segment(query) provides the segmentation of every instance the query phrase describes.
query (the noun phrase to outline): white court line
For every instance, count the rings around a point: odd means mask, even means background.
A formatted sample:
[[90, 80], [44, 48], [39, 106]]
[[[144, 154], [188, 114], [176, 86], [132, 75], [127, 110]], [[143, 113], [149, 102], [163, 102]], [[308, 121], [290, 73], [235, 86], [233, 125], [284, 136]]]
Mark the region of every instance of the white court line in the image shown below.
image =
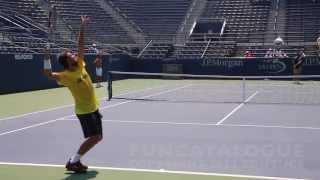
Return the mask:
[[216, 125], [220, 125], [226, 120], [230, 117], [237, 111], [245, 105], [245, 103], [249, 102], [249, 101], [260, 92], [257, 91], [254, 93], [249, 97], [242, 103], [240, 104], [235, 108], [228, 114], [218, 122], [217, 121]]
[[[255, 179], [276, 180], [309, 180], [307, 179], [288, 178], [280, 177], [263, 176], [243, 175], [236, 174], [216, 173], [203, 172], [187, 171], [181, 171], [165, 170], [145, 169], [127, 168], [107, 167], [91, 166], [88, 168], [92, 169], [105, 170], [134, 172], [138, 172], [145, 173], [143, 172], [157, 173], [172, 174], [189, 175], [210, 176], [222, 176], [227, 177], [242, 178]], [[49, 167], [64, 168], [65, 165], [45, 164], [24, 163], [23, 163], [22, 163], [0, 162], [0, 165], [24, 166], [45, 167]]]
[[[48, 124], [61, 120], [62, 120], [69, 117], [73, 117], [76, 115], [70, 115], [66, 116], [52, 120], [36, 124], [35, 124], [21, 128], [9, 131], [4, 132], [0, 134], [0, 136], [17, 132], [28, 129], [35, 127], [37, 127]], [[163, 94], [178, 90], [192, 85], [186, 85], [181, 87], [168, 90], [160, 92], [145, 96], [139, 98], [146, 98]], [[133, 102], [136, 100], [132, 100], [130, 101], [126, 101], [119, 103], [114, 104], [109, 106], [106, 106], [101, 108], [102, 110], [119, 106], [128, 103]]]
[[288, 129], [296, 129], [313, 130], [320, 130], [320, 127], [311, 127], [299, 126], [301, 127], [297, 126], [278, 126], [274, 125], [276, 126], [270, 125], [252, 125], [248, 124], [250, 125], [233, 124], [224, 124], [220, 126], [231, 127], [244, 127], [261, 128], [271, 128]]
[[[124, 120], [102, 120], [103, 122], [110, 123], [118, 123], [137, 124], [159, 124], [183, 126], [183, 125], [190, 126], [205, 126], [226, 127], [243, 127], [262, 128], [270, 128], [289, 129], [293, 129], [312, 130], [320, 130], [320, 127], [315, 127], [295, 126], [284, 126], [260, 125], [256, 125], [236, 124], [222, 124], [218, 125], [215, 123], [207, 123], [187, 122], [178, 122], [158, 121], [144, 121]], [[60, 121], [75, 121], [79, 119], [65, 118], [64, 119], [60, 119]]]
[[28, 129], [41, 126], [44, 125], [52, 123], [63, 119], [64, 118], [71, 117], [73, 117], [69, 115], [61, 118], [59, 118], [52, 120], [41, 123], [35, 124], [21, 128], [9, 131], [8, 131], [1, 133], [0, 132], [0, 136], [1, 136], [17, 132]]
[[74, 104], [70, 105], [66, 105], [60, 106], [53, 108], [51, 108], [39, 111], [35, 111], [30, 113], [21, 114], [21, 115], [12, 116], [0, 119], [0, 121], [14, 119], [23, 117], [31, 115], [40, 113], [44, 112], [53, 111], [55, 110], [64, 108], [73, 106]]
[[[19, 118], [27, 116], [41, 113], [46, 112], [52, 111], [65, 108], [67, 107], [71, 107], [75, 105], [74, 104], [70, 104], [68, 105], [64, 105], [52, 108], [44, 109], [45, 110], [36, 111], [29, 113], [22, 114], [20, 115], [12, 116], [0, 119], [0, 121], [4, 120], [8, 120], [12, 119]], [[167, 87], [165, 86], [157, 86], [159, 87], [155, 87], [139, 90], [125, 93], [115, 96], [115, 97], [131, 94], [133, 94], [145, 91], [156, 89], [164, 87]], [[106, 98], [103, 98], [99, 99], [99, 101], [103, 101], [107, 99]]]

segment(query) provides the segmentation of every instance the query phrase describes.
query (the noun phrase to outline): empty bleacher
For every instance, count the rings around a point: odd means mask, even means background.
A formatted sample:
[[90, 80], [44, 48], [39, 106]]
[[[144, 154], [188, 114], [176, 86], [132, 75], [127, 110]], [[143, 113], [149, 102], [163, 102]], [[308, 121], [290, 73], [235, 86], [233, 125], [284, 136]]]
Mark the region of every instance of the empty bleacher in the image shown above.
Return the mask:
[[[44, 46], [48, 40], [48, 12], [37, 5], [36, 0], [17, 0], [13, 1], [9, 0], [0, 0], [0, 21], [2, 25], [0, 29], [2, 36], [7, 37], [1, 48], [0, 53], [8, 53], [8, 48], [13, 52], [19, 53], [24, 52], [41, 53]], [[92, 20], [90, 24], [90, 27], [87, 33], [88, 36], [87, 43], [90, 44], [94, 41], [100, 41], [118, 43], [127, 43], [132, 40], [128, 37], [125, 31], [120, 28], [105, 11], [96, 4], [89, 1], [52, 1], [56, 6], [59, 14], [71, 29], [73, 35], [76, 35], [79, 28], [80, 15], [86, 14], [90, 16]], [[57, 32], [54, 32], [54, 39], [51, 41], [53, 52], [58, 53], [62, 48], [75, 49], [76, 45], [75, 40], [71, 40], [72, 37], [66, 37], [62, 38]], [[6, 44], [9, 47], [5, 48]], [[20, 51], [21, 48], [24, 51]]]
[[9, 11], [18, 12], [32, 19], [37, 22], [42, 24], [46, 24], [47, 22], [47, 16], [45, 11], [38, 6], [35, 0], [0, 0], [0, 10], [3, 11]]
[[[210, 35], [206, 34], [202, 35], [210, 38], [199, 37], [201, 39], [192, 37], [184, 45], [180, 45], [175, 48], [175, 56], [178, 58], [192, 58], [215, 57], [229, 57], [235, 54], [236, 43], [249, 42], [249, 38], [259, 33], [265, 33], [271, 8], [271, 1], [265, 1], [257, 3], [250, 0], [210, 0], [200, 18], [208, 19], [213, 18], [226, 19], [226, 26], [223, 35], [213, 34]], [[169, 45], [153, 45], [144, 52], [143, 57], [163, 58], [165, 55]], [[126, 0], [116, 0], [122, 6], [128, 6], [124, 1]], [[129, 11], [135, 11], [134, 6], [130, 6]], [[213, 40], [209, 42], [208, 38]]]
[[185, 17], [190, 5], [193, 0], [131, 0], [110, 0], [112, 4], [116, 5], [125, 15], [140, 27], [144, 33], [148, 36], [153, 40], [158, 39], [159, 36], [163, 38], [167, 37], [169, 39], [176, 35], [178, 29]]
[[89, 40], [103, 41], [105, 43], [114, 43], [112, 44], [128, 43], [132, 42], [132, 41], [127, 34], [127, 32], [120, 27], [115, 20], [113, 20], [110, 14], [109, 14], [94, 1], [88, 0], [83, 0], [79, 1], [75, 0], [71, 0], [55, 1], [51, 0], [50, 2], [56, 6], [58, 12], [66, 22], [68, 24], [72, 27], [75, 32], [78, 32], [79, 28], [79, 19], [81, 15], [88, 15], [91, 19], [88, 26], [90, 27], [87, 31], [87, 36]]
[[141, 57], [145, 59], [163, 59], [168, 57], [173, 54], [171, 53], [170, 52], [170, 48], [172, 52], [173, 51], [173, 47], [172, 43], [168, 42], [157, 42], [150, 44], [147, 48], [143, 53]]
[[271, 1], [264, 1], [264, 3], [254, 3], [250, 0], [211, 0], [207, 2], [207, 7], [203, 13], [201, 17], [208, 18], [219, 18], [226, 19], [226, 28], [224, 34], [224, 36], [230, 37], [234, 38], [237, 42], [247, 42], [250, 34], [261, 33], [265, 32], [271, 8]]
[[[241, 56], [245, 50], [251, 51], [253, 56], [262, 57], [272, 45], [270, 40], [266, 45], [265, 41], [269, 36], [265, 34], [270, 30], [273, 14], [276, 10], [274, 6], [277, 1], [267, 0], [208, 0], [205, 8], [201, 14], [200, 18], [205, 19], [216, 18], [225, 20], [226, 24], [223, 34], [206, 34], [199, 38], [189, 37], [185, 42], [177, 44], [175, 40], [181, 26], [193, 4], [195, 0], [100, 0], [106, 2], [122, 16], [149, 40], [153, 40], [151, 44], [143, 51], [142, 58], [151, 58], [162, 59], [168, 57], [183, 58], [220, 57]], [[61, 34], [56, 33], [52, 42], [54, 52], [59, 52], [61, 48], [76, 49], [76, 38], [79, 28], [79, 16], [85, 14], [92, 18], [86, 33], [88, 46], [95, 42], [100, 45], [106, 47], [117, 44], [119, 48], [125, 48], [142, 49], [143, 44], [136, 44], [130, 37], [127, 30], [121, 28], [120, 24], [108, 10], [101, 7], [97, 1], [85, 0], [44, 0], [56, 6], [58, 14], [70, 32], [75, 37], [65, 37]], [[48, 40], [48, 17], [48, 12], [37, 4], [37, 0], [0, 0], [0, 53], [16, 52], [21, 53], [40, 53]], [[284, 22], [278, 22], [286, 25], [280, 33], [285, 42], [284, 50], [291, 56], [296, 49], [305, 48], [308, 54], [314, 54], [316, 48], [312, 44], [320, 35], [320, 1], [308, 0], [283, 0], [284, 4], [279, 11], [283, 12]], [[279, 33], [274, 31], [273, 35]]]
[[16, 46], [15, 44], [11, 44], [13, 43], [9, 41], [5, 41], [3, 40], [1, 41], [0, 42], [0, 53], [3, 54], [20, 53], [32, 53], [29, 48]]
[[185, 46], [182, 46], [177, 49], [176, 53], [176, 57], [179, 58], [184, 59], [195, 58], [197, 59], [202, 58], [223, 57], [231, 57], [234, 53], [234, 49], [236, 45], [237, 44], [233, 41], [189, 41], [191, 42], [187, 42]]
[[287, 0], [287, 11], [286, 34], [286, 41], [291, 42], [315, 42], [320, 35], [320, 2], [311, 0]]
[[46, 34], [47, 36], [45, 25], [47, 22], [47, 17], [44, 11], [37, 5], [35, 1], [31, 0], [17, 0], [13, 1], [9, 0], [0, 0], [0, 20], [2, 24], [0, 29], [3, 37], [6, 38], [1, 43], [0, 53], [15, 53], [13, 52], [19, 53], [36, 52], [32, 50], [32, 49], [42, 45], [37, 43], [44, 43], [45, 41], [41, 39], [46, 39]]

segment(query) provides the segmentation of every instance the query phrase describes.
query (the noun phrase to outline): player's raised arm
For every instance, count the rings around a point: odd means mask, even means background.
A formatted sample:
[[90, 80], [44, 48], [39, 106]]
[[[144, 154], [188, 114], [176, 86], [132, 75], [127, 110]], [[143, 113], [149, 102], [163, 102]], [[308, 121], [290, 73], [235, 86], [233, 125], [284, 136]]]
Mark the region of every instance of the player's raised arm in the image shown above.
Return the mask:
[[79, 59], [83, 60], [84, 56], [84, 49], [85, 51], [84, 42], [84, 32], [87, 24], [89, 20], [89, 17], [85, 16], [81, 16], [80, 21], [80, 28], [78, 40], [78, 55]]
[[49, 51], [49, 47], [45, 47], [44, 50], [44, 71], [43, 71], [45, 75], [49, 78], [53, 80], [59, 80], [59, 73], [53, 72], [52, 71], [50, 56]]

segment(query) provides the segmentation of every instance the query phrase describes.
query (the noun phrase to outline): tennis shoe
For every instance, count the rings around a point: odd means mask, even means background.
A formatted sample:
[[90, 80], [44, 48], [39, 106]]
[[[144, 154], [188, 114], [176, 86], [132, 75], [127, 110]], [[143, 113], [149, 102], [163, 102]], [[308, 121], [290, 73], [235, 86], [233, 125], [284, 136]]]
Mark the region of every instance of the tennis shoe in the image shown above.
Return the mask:
[[88, 168], [89, 167], [81, 163], [81, 161], [79, 161], [75, 163], [79, 163], [77, 164], [87, 170]]
[[88, 167], [84, 165], [79, 161], [74, 163], [71, 163], [70, 160], [69, 160], [66, 165], [67, 166], [65, 166], [68, 171], [74, 171], [76, 173], [85, 173]]

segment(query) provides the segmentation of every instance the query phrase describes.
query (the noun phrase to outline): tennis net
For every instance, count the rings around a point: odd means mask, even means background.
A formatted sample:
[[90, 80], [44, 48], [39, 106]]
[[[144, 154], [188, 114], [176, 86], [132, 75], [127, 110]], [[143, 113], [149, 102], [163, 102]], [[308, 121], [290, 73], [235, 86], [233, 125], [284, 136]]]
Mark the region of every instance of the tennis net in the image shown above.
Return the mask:
[[273, 104], [293, 104], [320, 105], [320, 75], [294, 76], [232, 76], [210, 75], [171, 74], [163, 73], [120, 72], [118, 71], [110, 71], [108, 74], [108, 93], [109, 99], [123, 99], [130, 100], [153, 101], [178, 102], [218, 103], [250, 103]]

